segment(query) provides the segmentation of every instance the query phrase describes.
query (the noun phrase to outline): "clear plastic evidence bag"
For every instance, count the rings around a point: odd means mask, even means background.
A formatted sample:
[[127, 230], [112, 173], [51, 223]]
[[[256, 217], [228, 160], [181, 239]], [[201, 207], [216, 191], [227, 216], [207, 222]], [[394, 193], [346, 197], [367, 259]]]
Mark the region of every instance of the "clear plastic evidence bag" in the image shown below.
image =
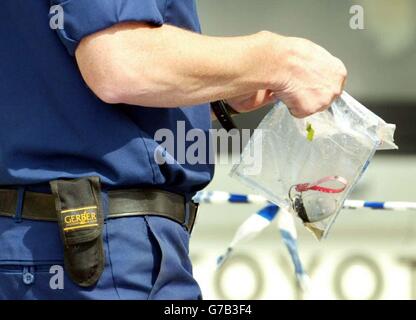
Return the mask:
[[[264, 118], [241, 154], [240, 162], [233, 167], [231, 174], [277, 205], [288, 210], [300, 218], [305, 226], [319, 239], [325, 237], [348, 196], [367, 167], [376, 150], [385, 149], [397, 149], [393, 139], [395, 125], [388, 124], [345, 92], [326, 110], [303, 119], [292, 117], [284, 103], [279, 102]], [[259, 151], [259, 145], [261, 151], [253, 154], [253, 150]]]

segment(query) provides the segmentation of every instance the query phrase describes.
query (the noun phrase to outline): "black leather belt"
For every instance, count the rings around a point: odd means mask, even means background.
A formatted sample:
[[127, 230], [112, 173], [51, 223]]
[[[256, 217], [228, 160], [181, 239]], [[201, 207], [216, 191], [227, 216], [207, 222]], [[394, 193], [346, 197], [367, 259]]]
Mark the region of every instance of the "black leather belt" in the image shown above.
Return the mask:
[[[186, 227], [190, 233], [195, 222], [198, 204], [191, 202], [186, 202], [183, 196], [162, 190], [154, 189], [129, 189], [127, 190], [114, 190], [108, 192], [108, 213], [105, 219], [133, 216], [154, 215], [166, 217], [177, 222]], [[56, 216], [55, 202], [52, 194], [39, 193], [26, 191], [24, 195], [21, 218], [25, 219], [47, 221], [57, 221]], [[13, 189], [0, 189], [0, 216], [15, 217], [18, 204], [18, 191]]]

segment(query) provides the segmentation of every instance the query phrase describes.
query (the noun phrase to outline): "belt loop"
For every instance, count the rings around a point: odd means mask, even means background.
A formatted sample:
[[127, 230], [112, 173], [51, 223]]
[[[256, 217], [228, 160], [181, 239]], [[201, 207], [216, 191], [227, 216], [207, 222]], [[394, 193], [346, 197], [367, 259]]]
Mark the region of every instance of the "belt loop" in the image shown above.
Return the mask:
[[192, 209], [191, 209], [193, 212], [192, 216], [192, 220], [189, 227], [189, 233], [191, 234], [196, 223], [197, 215], [198, 214], [199, 202], [194, 202], [193, 200], [191, 201], [192, 205]]
[[186, 231], [190, 232], [189, 227], [189, 222], [190, 218], [191, 210], [190, 206], [191, 202], [185, 200], [185, 219], [183, 223], [183, 226], [188, 230]]
[[109, 215], [109, 198], [108, 191], [102, 189], [101, 192], [101, 203], [104, 216], [104, 220], [106, 220]]
[[17, 190], [17, 199], [15, 215], [14, 219], [16, 223], [21, 223], [22, 221], [22, 214], [24, 202], [25, 192], [25, 188], [23, 187], [19, 187]]

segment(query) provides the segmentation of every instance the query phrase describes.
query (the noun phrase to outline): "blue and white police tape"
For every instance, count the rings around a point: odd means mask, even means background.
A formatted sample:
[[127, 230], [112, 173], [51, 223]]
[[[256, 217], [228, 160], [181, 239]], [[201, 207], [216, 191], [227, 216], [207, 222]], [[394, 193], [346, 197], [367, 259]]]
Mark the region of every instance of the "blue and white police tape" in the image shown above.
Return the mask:
[[310, 286], [310, 279], [303, 267], [299, 254], [297, 243], [297, 233], [295, 224], [294, 219], [292, 214], [286, 210], [280, 208], [279, 215], [277, 218], [279, 231], [280, 231], [281, 237], [288, 250], [291, 257], [298, 285], [303, 291], [307, 291]]
[[225, 251], [217, 260], [217, 267], [220, 268], [225, 263], [232, 253], [235, 247], [240, 244], [253, 238], [264, 230], [277, 217], [278, 227], [283, 241], [287, 248], [293, 263], [297, 280], [300, 287], [305, 291], [309, 286], [309, 278], [302, 265], [297, 246], [297, 234], [296, 229], [292, 215], [287, 211], [269, 203], [268, 205], [247, 218], [241, 225], [236, 232], [230, 244]]
[[[251, 195], [237, 194], [219, 191], [201, 191], [194, 197], [194, 201], [201, 203], [220, 204], [235, 203], [267, 205], [244, 221], [235, 234], [225, 253], [218, 258], [217, 263], [219, 269], [230, 256], [237, 245], [254, 237], [263, 231], [277, 216], [278, 226], [282, 239], [286, 246], [290, 254], [299, 286], [304, 290], [308, 289], [310, 280], [302, 265], [297, 244], [297, 234], [293, 215], [268, 201], [266, 198], [256, 195]], [[416, 202], [396, 202], [392, 201], [382, 202], [378, 202], [358, 200], [346, 200], [343, 207], [346, 209], [352, 209], [369, 208], [379, 210], [416, 210]]]
[[[194, 198], [195, 201], [201, 203], [220, 204], [231, 203], [254, 204], [264, 205], [270, 202], [264, 197], [257, 195], [248, 195], [231, 193], [219, 191], [199, 191]], [[410, 202], [390, 201], [382, 202], [358, 200], [346, 200], [343, 205], [344, 209], [354, 209], [367, 208], [379, 210], [396, 210], [400, 211], [405, 210], [416, 210], [416, 202]]]
[[195, 202], [202, 203], [218, 204], [233, 203], [246, 203], [266, 205], [270, 202], [262, 196], [254, 195], [248, 195], [231, 193], [219, 191], [200, 191], [193, 198]]
[[240, 244], [253, 238], [264, 230], [275, 218], [279, 211], [279, 207], [275, 205], [270, 204], [253, 214], [240, 225], [226, 251], [226, 252], [217, 259], [217, 267], [220, 268], [229, 257], [237, 244]]
[[367, 208], [379, 210], [394, 210], [398, 211], [409, 210], [416, 210], [416, 202], [403, 202], [395, 201], [377, 202], [373, 201], [353, 200], [345, 200], [343, 207], [345, 209], [354, 209]]

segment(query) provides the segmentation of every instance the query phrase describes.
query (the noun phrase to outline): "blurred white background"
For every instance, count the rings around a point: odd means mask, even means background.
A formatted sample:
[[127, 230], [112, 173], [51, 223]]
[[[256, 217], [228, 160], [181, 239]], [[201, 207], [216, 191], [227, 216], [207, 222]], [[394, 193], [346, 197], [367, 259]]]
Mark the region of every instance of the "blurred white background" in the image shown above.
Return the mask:
[[[378, 211], [364, 209], [342, 211], [327, 239], [319, 242], [298, 222], [299, 248], [304, 267], [311, 277], [312, 283], [310, 293], [303, 298], [314, 299], [340, 299], [344, 298], [357, 299], [377, 298], [384, 299], [416, 299], [416, 212]], [[224, 205], [202, 204], [191, 242], [191, 253], [194, 263], [194, 273], [202, 287], [205, 298], [244, 299], [248, 298], [263, 299], [287, 299], [302, 298], [296, 288], [293, 270], [289, 255], [280, 238], [277, 226], [273, 224], [256, 238], [238, 248], [235, 252], [235, 264], [232, 258], [223, 266], [221, 274], [215, 272], [216, 259], [227, 247], [234, 233], [242, 221], [261, 207], [247, 204], [230, 204]], [[351, 199], [406, 201], [416, 201], [416, 192], [414, 184], [416, 180], [416, 157], [408, 156], [386, 157], [380, 152], [373, 160], [364, 176], [352, 194]], [[206, 190], [220, 190], [239, 193], [253, 193], [228, 175], [230, 167], [218, 165], [214, 181]]]
[[[343, 210], [328, 238], [322, 242], [318, 242], [298, 223], [300, 253], [307, 272], [311, 275], [312, 287], [308, 294], [302, 295], [295, 285], [293, 270], [288, 253], [281, 241], [276, 225], [271, 226], [257, 238], [238, 248], [234, 256], [224, 267], [221, 273], [215, 272], [216, 259], [225, 249], [239, 225], [251, 214], [260, 208], [254, 205], [207, 205], [202, 205], [191, 243], [191, 250], [195, 275], [199, 279], [205, 299], [416, 299], [416, 212], [398, 212], [363, 210]], [[416, 0], [376, 0], [354, 1], [304, 0], [197, 0], [204, 33], [212, 35], [236, 35], [253, 33], [265, 29], [289, 35], [306, 37], [322, 45], [342, 59], [350, 70], [347, 91], [370, 107], [375, 104], [388, 111], [389, 121], [398, 124], [398, 133], [402, 133], [397, 143], [404, 150], [414, 150], [416, 97]], [[350, 198], [380, 201], [416, 201], [416, 154], [379, 151]], [[228, 175], [230, 166], [217, 165], [214, 181], [206, 189], [240, 193], [253, 193]], [[363, 5], [365, 16], [365, 30], [352, 30], [349, 26], [350, 15], [349, 8], [356, 3]], [[254, 128], [259, 119], [257, 114], [244, 123]]]

